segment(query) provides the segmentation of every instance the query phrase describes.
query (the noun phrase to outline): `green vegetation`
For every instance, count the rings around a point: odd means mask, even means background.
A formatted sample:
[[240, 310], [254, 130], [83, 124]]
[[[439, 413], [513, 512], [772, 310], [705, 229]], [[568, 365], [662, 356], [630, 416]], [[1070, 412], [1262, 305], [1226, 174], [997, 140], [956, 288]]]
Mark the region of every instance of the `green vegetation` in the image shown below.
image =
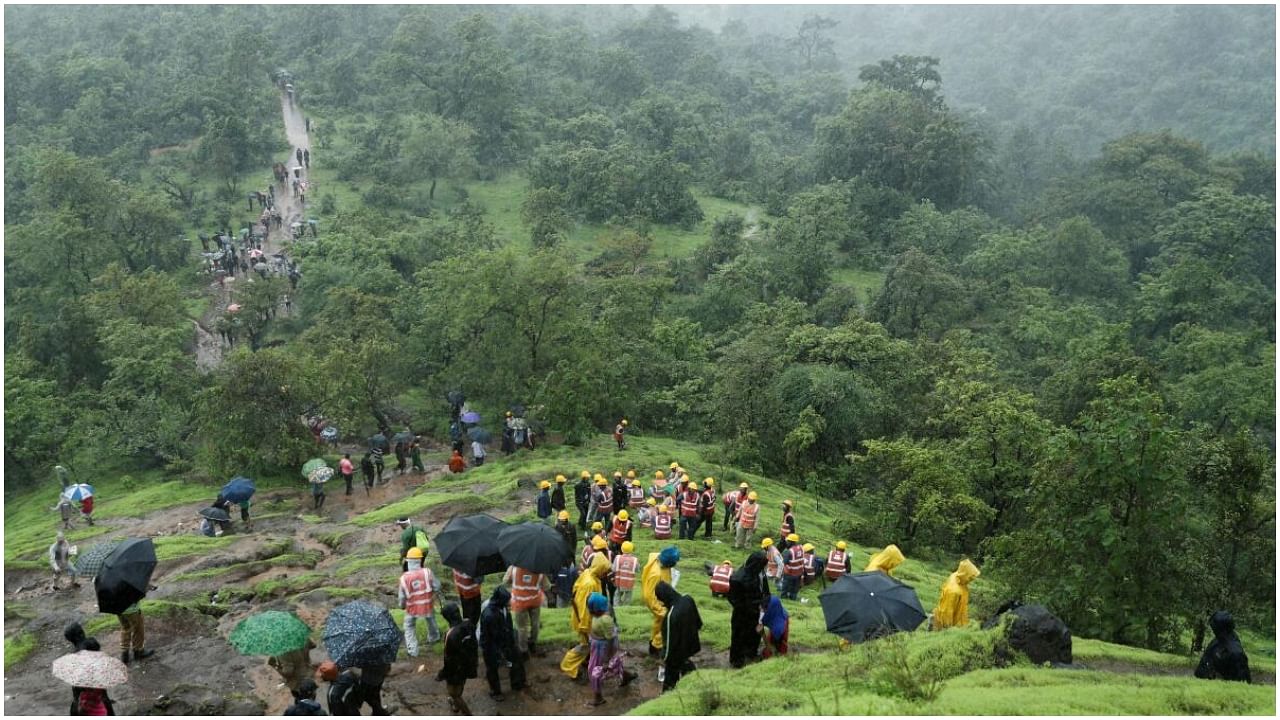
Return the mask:
[[34, 633], [26, 632], [19, 632], [12, 636], [6, 636], [4, 640], [4, 668], [7, 672], [10, 667], [22, 661], [36, 649], [37, 639]]

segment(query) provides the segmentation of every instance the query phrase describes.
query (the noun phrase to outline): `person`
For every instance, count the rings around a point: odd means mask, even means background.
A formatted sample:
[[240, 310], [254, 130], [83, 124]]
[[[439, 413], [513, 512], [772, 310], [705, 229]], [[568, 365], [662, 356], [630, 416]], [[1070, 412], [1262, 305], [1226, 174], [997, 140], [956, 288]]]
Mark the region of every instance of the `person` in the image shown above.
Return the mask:
[[620, 510], [614, 520], [609, 535], [610, 550], [616, 554], [620, 549], [623, 543], [632, 539], [632, 522], [629, 514], [627, 510]]
[[650, 489], [650, 497], [654, 499], [656, 504], [660, 504], [665, 501], [667, 493], [667, 487], [665, 475], [660, 471], [654, 471], [655, 478]]
[[782, 555], [784, 562], [779, 592], [780, 598], [798, 600], [798, 593], [805, 571], [805, 549], [799, 542], [800, 538], [793, 533], [786, 538], [789, 544], [786, 550]]
[[595, 482], [596, 486], [592, 494], [592, 503], [594, 507], [593, 520], [606, 525], [610, 523], [613, 510], [613, 491], [608, 481], [601, 475], [597, 474]]
[[611, 560], [611, 556], [609, 553], [607, 543], [601, 535], [594, 535], [585, 542], [585, 546], [581, 556], [581, 567], [584, 570], [591, 566], [593, 555], [600, 554]]
[[132, 650], [132, 658], [138, 660], [146, 659], [154, 654], [154, 650], [144, 649], [145, 633], [143, 616], [139, 600], [117, 615], [118, 620], [121, 627], [121, 659], [125, 664], [129, 664]]
[[246, 532], [253, 532], [253, 525], [250, 513], [251, 503], [251, 498], [247, 497], [236, 503], [239, 507], [241, 519], [245, 526]]
[[82, 517], [88, 525], [92, 526], [94, 523], [92, 518], [92, 514], [94, 507], [95, 500], [94, 496], [90, 495], [83, 498], [80, 502], [80, 511]]
[[765, 553], [767, 562], [766, 573], [767, 577], [773, 582], [775, 586], [780, 585], [782, 574], [782, 570], [784, 563], [781, 553], [775, 545], [772, 538], [764, 538], [761, 542], [761, 548]]
[[1234, 621], [1230, 613], [1220, 609], [1211, 616], [1209, 623], [1215, 637], [1205, 650], [1195, 672], [1195, 677], [1202, 679], [1216, 679], [1251, 683], [1251, 676], [1247, 656], [1234, 629]]
[[656, 595], [657, 584], [661, 582], [672, 583], [672, 570], [680, 559], [680, 550], [674, 546], [669, 546], [658, 553], [651, 553], [642, 573], [642, 599], [652, 615], [652, 622], [649, 647], [650, 656], [659, 658], [662, 648], [662, 626], [666, 611], [666, 607]]
[[747, 548], [753, 539], [754, 532], [758, 522], [760, 508], [758, 502], [758, 494], [754, 491], [749, 491], [746, 497], [746, 501], [739, 505], [736, 514], [736, 524], [734, 548], [739, 549]]
[[486, 452], [482, 443], [473, 439], [471, 447], [474, 466], [478, 467], [484, 464], [486, 456]]
[[634, 544], [629, 540], [621, 543], [619, 553], [612, 559], [612, 583], [614, 588], [613, 607], [629, 605], [632, 597], [637, 572], [639, 568], [638, 559], [634, 554]]
[[699, 492], [688, 483], [683, 488], [679, 493], [680, 520], [679, 535], [680, 540], [693, 539], [697, 529], [700, 516], [700, 510], [699, 506], [700, 496]]
[[770, 595], [762, 605], [758, 628], [764, 645], [762, 655], [766, 659], [770, 658], [775, 652], [779, 655], [786, 655], [788, 651], [789, 627], [789, 616], [779, 597]]
[[353, 489], [354, 466], [350, 458], [350, 453], [345, 453], [339, 463], [339, 472], [343, 479], [345, 484], [345, 494], [348, 496], [352, 495]]
[[477, 678], [478, 658], [479, 653], [475, 635], [475, 624], [470, 620], [462, 618], [459, 606], [455, 603], [448, 603], [441, 609], [441, 614], [449, 624], [449, 630], [445, 637], [442, 666], [435, 679], [446, 683], [451, 709], [455, 714], [464, 715], [472, 714], [463, 697], [466, 680]]
[[362, 701], [360, 694], [359, 675], [352, 669], [347, 669], [340, 672], [338, 666], [331, 661], [327, 661], [319, 667], [321, 678], [330, 682], [326, 697], [330, 714], [334, 716], [348, 716], [359, 715], [360, 708]]
[[794, 504], [794, 500], [785, 500], [782, 504], [782, 520], [778, 536], [784, 538], [792, 534], [798, 534], [796, 523], [793, 511]]
[[361, 466], [365, 490], [368, 496], [374, 483], [375, 471], [371, 452], [366, 452], [362, 458]]
[[814, 545], [807, 543], [803, 545], [804, 557], [804, 571], [802, 579], [802, 585], [807, 586], [814, 582], [818, 577], [824, 577], [825, 560], [816, 556]]
[[422, 459], [420, 440], [416, 438], [410, 445], [410, 457], [414, 473], [425, 473], [425, 466]]
[[453, 568], [452, 573], [454, 584], [459, 596], [463, 616], [478, 624], [480, 620], [482, 600], [482, 578], [475, 578]]
[[384, 448], [379, 445], [376, 445], [370, 450], [374, 471], [375, 482], [379, 485], [383, 483], [383, 475], [385, 467], [384, 462]]
[[727, 597], [730, 589], [730, 580], [733, 573], [733, 566], [731, 560], [725, 559], [720, 564], [713, 567], [710, 574], [709, 585], [713, 597]]
[[847, 550], [847, 545], [845, 541], [838, 541], [835, 548], [829, 552], [825, 566], [824, 573], [827, 579], [833, 581], [837, 580], [843, 575], [848, 574], [850, 565]]
[[540, 627], [540, 610], [547, 602], [545, 591], [551, 588], [550, 580], [543, 573], [536, 573], [513, 565], [509, 567], [502, 582], [510, 591], [510, 609], [517, 633], [517, 649], [525, 660], [532, 656], [540, 657], [544, 654], [536, 648]]
[[585, 530], [587, 526], [588, 516], [590, 513], [590, 497], [591, 489], [590, 482], [591, 476], [590, 472], [582, 469], [579, 479], [575, 484], [574, 489], [575, 506], [577, 507], [579, 514], [578, 526], [580, 530]]
[[313, 510], [319, 512], [322, 508], [326, 495], [324, 488], [324, 483], [312, 480], [311, 487], [313, 498]]
[[881, 552], [871, 557], [864, 571], [867, 572], [879, 570], [892, 577], [894, 569], [898, 567], [906, 559], [898, 547], [894, 544], [890, 544], [884, 548]]
[[699, 635], [702, 623], [696, 604], [691, 596], [678, 593], [667, 581], [656, 584], [655, 592], [657, 599], [667, 608], [662, 628], [662, 664], [660, 668], [660, 679], [663, 683], [663, 691], [673, 689], [681, 676], [695, 670], [690, 659], [701, 650]]
[[560, 535], [565, 542], [571, 553], [577, 539], [576, 531], [570, 522], [569, 517], [569, 513], [565, 510], [560, 510], [557, 516], [557, 521], [553, 529]]
[[566, 500], [564, 490], [567, 479], [564, 475], [558, 474], [555, 478], [555, 484], [550, 494], [550, 499], [552, 510], [557, 514], [566, 509]]
[[[383, 664], [363, 667], [359, 676], [358, 687], [359, 696], [362, 703], [370, 707], [371, 715], [382, 716], [390, 715], [390, 712], [383, 707], [381, 697], [381, 690], [387, 676], [392, 668], [389, 664]], [[361, 714], [357, 705], [356, 711], [351, 714], [357, 715]]]
[[299, 684], [291, 691], [295, 701], [282, 714], [286, 716], [322, 716], [327, 714], [315, 698], [318, 688], [315, 682], [309, 678]]
[[600, 593], [592, 593], [588, 598], [588, 608], [591, 618], [591, 624], [589, 633], [590, 651], [588, 662], [588, 676], [594, 697], [587, 707], [596, 707], [604, 704], [603, 688], [604, 682], [607, 678], [617, 677], [621, 679], [620, 686], [625, 687], [637, 678], [635, 673], [625, 670], [623, 662], [625, 654], [621, 647], [618, 629], [610, 612], [607, 598]]
[[494, 590], [482, 613], [480, 623], [480, 644], [484, 659], [491, 698], [499, 701], [503, 700], [499, 671], [504, 663], [509, 669], [509, 680], [512, 691], [519, 691], [526, 686], [523, 658], [516, 648], [516, 635], [508, 605], [511, 597], [506, 587], [499, 585]]
[[701, 494], [700, 501], [700, 506], [702, 514], [701, 522], [704, 528], [704, 539], [711, 540], [714, 519], [715, 507], [717, 500], [714, 484], [714, 478], [708, 477], [704, 479], [704, 489]]
[[295, 157], [298, 164], [301, 165], [303, 161], [303, 152], [302, 148], [295, 148]]
[[64, 529], [71, 529], [72, 520], [74, 509], [74, 505], [69, 499], [64, 496], [60, 496], [58, 504], [53, 509], [59, 511]]
[[61, 486], [61, 488], [64, 492], [70, 485], [69, 472], [67, 468], [60, 464], [55, 465], [55, 474]]
[[[632, 477], [627, 488], [627, 500], [628, 507], [633, 514], [637, 514], [645, 505], [646, 500], [643, 485], [639, 479]], [[634, 470], [630, 474], [634, 477]]]
[[671, 530], [672, 520], [669, 506], [665, 504], [657, 506], [657, 514], [654, 517], [653, 526], [655, 539], [671, 539]]
[[539, 520], [545, 523], [550, 523], [553, 512], [550, 493], [551, 489], [551, 482], [544, 480], [539, 483], [540, 491], [536, 501], [536, 513]]
[[573, 602], [573, 588], [579, 576], [579, 571], [576, 564], [570, 561], [557, 571], [552, 582], [555, 589], [554, 597], [556, 601], [555, 606], [559, 608], [570, 607]]
[[968, 623], [969, 584], [980, 575], [979, 569], [968, 559], [962, 559], [959, 564], [956, 571], [952, 572], [942, 588], [938, 604], [932, 614], [931, 629], [937, 630], [953, 627], [965, 627]]
[[515, 452], [515, 448], [513, 422], [513, 414], [510, 410], [505, 413], [503, 432], [502, 435], [501, 449], [504, 454], [509, 455]]
[[615, 427], [613, 434], [613, 437], [617, 445], [617, 450], [622, 452], [625, 448], [625, 439], [624, 434], [628, 428], [628, 422], [626, 419], [622, 419]]
[[651, 498], [647, 498], [644, 505], [641, 505], [636, 511], [636, 523], [642, 528], [652, 528], [654, 515], [656, 515], [656, 510], [657, 504], [655, 499]]
[[412, 547], [407, 551], [406, 559], [408, 570], [399, 578], [398, 604], [405, 611], [403, 623], [406, 651], [410, 657], [417, 657], [419, 652], [416, 626], [419, 619], [426, 622], [428, 629], [428, 643], [434, 644], [440, 640], [440, 632], [434, 616], [434, 599], [441, 589], [440, 582], [429, 568], [423, 566], [423, 552], [417, 547]]
[[409, 450], [408, 443], [404, 442], [397, 442], [394, 447], [394, 452], [397, 464], [396, 469], [396, 475], [401, 476], [408, 472], [408, 460]]
[[667, 482], [669, 486], [678, 480], [680, 467], [678, 461], [673, 461], [669, 466], [669, 471], [666, 477]]
[[303, 164], [305, 168], [309, 168], [309, 162], [310, 156], [309, 149], [303, 148]]
[[408, 572], [407, 558], [411, 549], [416, 548], [421, 551], [421, 556], [425, 564], [425, 558], [429, 553], [429, 540], [425, 529], [413, 523], [409, 517], [400, 517], [395, 524], [400, 531], [400, 558], [403, 572]]
[[757, 550], [748, 557], [741, 568], [731, 575], [728, 597], [732, 610], [730, 621], [731, 641], [729, 653], [730, 665], [734, 668], [742, 668], [747, 661], [754, 660], [758, 655], [761, 638], [757, 630], [759, 624], [759, 609], [770, 594], [768, 578], [765, 574], [766, 558], [764, 551]]
[[[105, 689], [73, 686], [72, 690], [73, 698], [71, 709], [71, 715], [85, 715], [112, 716], [116, 715], [113, 704]], [[89, 637], [83, 640], [78, 646], [76, 652], [100, 652], [101, 648], [96, 638]]]
[[465, 470], [466, 466], [465, 461], [458, 449], [454, 449], [448, 463], [448, 466], [451, 472], [456, 474], [461, 473]]
[[593, 556], [590, 566], [578, 578], [573, 587], [573, 599], [570, 615], [570, 629], [578, 638], [578, 643], [567, 651], [560, 664], [560, 670], [573, 679], [577, 679], [582, 665], [587, 661], [590, 648], [591, 615], [588, 606], [588, 599], [594, 593], [603, 595], [603, 584], [605, 576], [610, 572], [611, 566], [607, 558], [601, 554]]
[[275, 656], [268, 657], [268, 666], [276, 670], [281, 676], [287, 687], [295, 687], [312, 674], [312, 668], [310, 660], [310, 651], [316, 647], [309, 638], [303, 647]]
[[615, 471], [612, 483], [613, 513], [616, 513], [628, 506], [629, 498], [629, 494], [628, 483], [621, 471]]
[[71, 547], [65, 538], [64, 531], [58, 530], [55, 541], [49, 548], [50, 563], [54, 574], [52, 588], [57, 591], [59, 581], [64, 572], [68, 574], [71, 580], [70, 587], [75, 588], [79, 587], [76, 577], [76, 569], [70, 558]]
[[733, 520], [739, 504], [745, 497], [748, 485], [745, 481], [736, 489], [727, 490], [722, 497], [722, 503], [724, 507], [724, 514], [722, 522], [722, 531], [728, 531], [730, 524]]

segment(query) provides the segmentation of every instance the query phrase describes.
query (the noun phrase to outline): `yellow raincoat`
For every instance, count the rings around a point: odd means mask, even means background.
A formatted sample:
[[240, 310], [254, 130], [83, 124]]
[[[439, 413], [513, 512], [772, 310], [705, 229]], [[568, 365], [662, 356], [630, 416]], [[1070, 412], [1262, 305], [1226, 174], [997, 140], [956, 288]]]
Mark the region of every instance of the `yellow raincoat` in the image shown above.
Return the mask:
[[662, 649], [663, 645], [662, 634], [662, 628], [667, 608], [656, 596], [656, 589], [659, 582], [666, 582], [670, 585], [672, 578], [671, 569], [662, 567], [659, 558], [659, 553], [650, 553], [648, 561], [642, 572], [642, 596], [644, 604], [648, 607], [653, 616], [650, 644], [657, 649]]
[[904, 555], [896, 545], [892, 544], [884, 548], [885, 549], [872, 557], [864, 570], [866, 572], [879, 570], [891, 576], [893, 575], [893, 570], [900, 565], [905, 559]]
[[589, 596], [596, 592], [603, 593], [603, 581], [611, 569], [611, 565], [605, 553], [594, 553], [589, 568], [575, 582], [573, 589], [573, 601], [570, 618], [571, 630], [578, 634], [578, 644], [567, 652], [560, 665], [560, 669], [572, 678], [576, 678], [580, 668], [588, 659], [590, 644], [589, 636], [592, 618], [587, 606]]
[[956, 626], [964, 626], [968, 624], [969, 583], [980, 575], [979, 569], [967, 558], [960, 562], [956, 571], [952, 573], [942, 588], [940, 599], [938, 605], [933, 612], [933, 629], [941, 629]]

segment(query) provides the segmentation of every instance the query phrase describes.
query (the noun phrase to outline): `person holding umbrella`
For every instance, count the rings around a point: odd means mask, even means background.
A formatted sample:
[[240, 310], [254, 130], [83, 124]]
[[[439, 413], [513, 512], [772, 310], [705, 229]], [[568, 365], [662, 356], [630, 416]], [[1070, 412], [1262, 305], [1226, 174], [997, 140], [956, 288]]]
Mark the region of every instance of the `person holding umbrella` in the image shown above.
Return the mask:
[[326, 621], [323, 640], [330, 657], [338, 666], [362, 668], [359, 682], [361, 699], [371, 707], [374, 715], [389, 715], [381, 703], [381, 688], [403, 641], [401, 630], [384, 607], [370, 602], [357, 600], [340, 605], [331, 611]]
[[83, 638], [76, 642], [76, 650], [55, 660], [51, 668], [53, 676], [71, 685], [73, 695], [70, 715], [116, 715], [114, 708], [106, 689], [127, 683], [128, 678], [127, 670], [122, 663], [102, 653], [98, 641], [94, 638]]
[[144, 619], [139, 600], [128, 607], [117, 616], [121, 629], [121, 661], [127, 665], [130, 661], [130, 653], [132, 649], [132, 660], [142, 660], [154, 655], [154, 650], [144, 649], [145, 637]]
[[499, 670], [504, 663], [508, 666], [511, 689], [515, 692], [526, 687], [522, 653], [517, 651], [516, 635], [508, 605], [511, 597], [505, 586], [499, 585], [494, 590], [482, 613], [480, 623], [480, 643], [486, 668], [491, 698], [499, 701], [503, 700]]

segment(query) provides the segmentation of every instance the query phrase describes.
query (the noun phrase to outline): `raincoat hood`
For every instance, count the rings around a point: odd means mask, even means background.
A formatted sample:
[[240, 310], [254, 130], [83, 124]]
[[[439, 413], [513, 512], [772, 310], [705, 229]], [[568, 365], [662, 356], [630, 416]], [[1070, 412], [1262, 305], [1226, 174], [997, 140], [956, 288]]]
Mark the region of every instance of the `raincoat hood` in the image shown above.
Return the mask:
[[668, 583], [664, 581], [658, 583], [656, 587], [655, 594], [658, 600], [668, 607], [672, 607], [681, 597], [677, 591]]
[[953, 576], [957, 582], [963, 585], [967, 585], [973, 580], [980, 576], [980, 571], [970, 560], [964, 559], [959, 564]]
[[738, 582], [747, 583], [753, 581], [760, 573], [764, 572], [767, 564], [767, 558], [764, 551], [759, 550], [752, 553], [746, 560], [741, 568], [733, 573], [732, 579]]
[[611, 564], [604, 553], [597, 553], [592, 556], [591, 564], [587, 572], [602, 581], [603, 581], [611, 570]]
[[459, 606], [455, 603], [448, 603], [441, 610], [441, 614], [451, 627], [461, 625], [462, 619]]
[[905, 559], [904, 555], [896, 545], [892, 544], [886, 547], [879, 553], [873, 556], [866, 567], [864, 571], [872, 571], [879, 570], [891, 575], [893, 570], [900, 565]]
[[499, 607], [505, 607], [509, 604], [510, 598], [510, 593], [504, 585], [499, 585], [493, 592], [490, 599], [490, 604]]
[[1234, 620], [1231, 614], [1226, 611], [1217, 611], [1211, 616], [1209, 624], [1215, 636], [1219, 638], [1223, 638], [1234, 634]]

